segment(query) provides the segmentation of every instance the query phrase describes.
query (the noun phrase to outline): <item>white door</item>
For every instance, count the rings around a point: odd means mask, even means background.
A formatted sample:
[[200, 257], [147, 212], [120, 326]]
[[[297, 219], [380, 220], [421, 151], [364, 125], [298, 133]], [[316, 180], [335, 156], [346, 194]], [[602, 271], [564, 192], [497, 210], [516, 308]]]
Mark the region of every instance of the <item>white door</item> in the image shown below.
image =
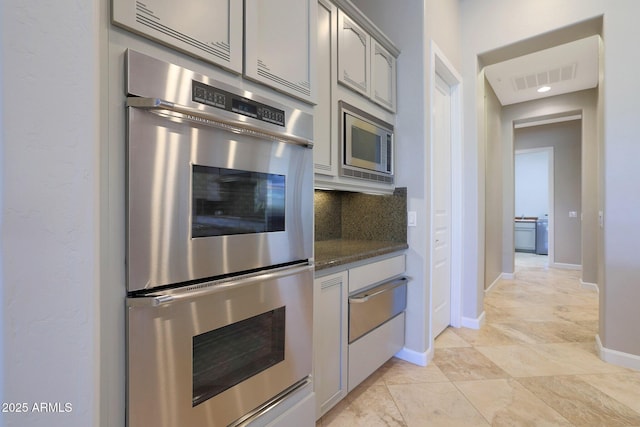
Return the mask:
[[438, 335], [450, 324], [451, 314], [451, 191], [451, 93], [449, 85], [436, 73], [436, 88], [434, 96], [434, 137], [432, 153], [432, 203], [433, 217], [431, 270], [432, 288], [432, 333], [434, 338]]

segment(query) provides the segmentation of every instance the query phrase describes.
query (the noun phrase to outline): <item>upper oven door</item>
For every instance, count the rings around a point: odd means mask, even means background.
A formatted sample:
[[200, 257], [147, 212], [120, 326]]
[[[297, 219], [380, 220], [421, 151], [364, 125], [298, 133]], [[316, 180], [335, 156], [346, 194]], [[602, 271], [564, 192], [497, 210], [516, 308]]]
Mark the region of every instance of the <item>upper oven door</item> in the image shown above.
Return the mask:
[[312, 258], [313, 183], [312, 162], [312, 150], [251, 131], [213, 126], [206, 121], [187, 116], [179, 117], [134, 107], [128, 107], [128, 209], [127, 284], [130, 292], [252, 270]]

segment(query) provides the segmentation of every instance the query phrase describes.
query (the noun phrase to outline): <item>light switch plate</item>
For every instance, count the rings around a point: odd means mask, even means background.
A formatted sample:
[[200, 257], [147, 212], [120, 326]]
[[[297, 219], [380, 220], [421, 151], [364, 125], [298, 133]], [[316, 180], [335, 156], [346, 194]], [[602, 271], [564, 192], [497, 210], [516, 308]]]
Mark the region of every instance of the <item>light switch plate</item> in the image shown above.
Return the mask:
[[413, 227], [415, 227], [417, 224], [417, 216], [416, 211], [408, 211], [408, 226]]

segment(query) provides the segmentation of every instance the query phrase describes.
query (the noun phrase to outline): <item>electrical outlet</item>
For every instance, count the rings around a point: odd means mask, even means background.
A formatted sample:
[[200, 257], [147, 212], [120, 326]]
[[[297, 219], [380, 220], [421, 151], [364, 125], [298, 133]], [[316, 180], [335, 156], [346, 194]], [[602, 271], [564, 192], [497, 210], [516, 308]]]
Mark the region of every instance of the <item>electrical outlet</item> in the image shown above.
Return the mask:
[[577, 218], [577, 212], [575, 211], [569, 211], [569, 217], [572, 218]]

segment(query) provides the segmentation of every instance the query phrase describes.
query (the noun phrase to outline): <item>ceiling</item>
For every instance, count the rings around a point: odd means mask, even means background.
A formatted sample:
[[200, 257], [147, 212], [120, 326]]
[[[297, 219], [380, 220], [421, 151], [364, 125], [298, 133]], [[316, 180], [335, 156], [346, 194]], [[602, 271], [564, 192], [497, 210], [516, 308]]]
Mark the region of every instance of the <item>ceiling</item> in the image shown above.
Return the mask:
[[[600, 38], [597, 34], [589, 37], [507, 60], [484, 67], [486, 77], [503, 106], [597, 87], [599, 79], [599, 54]], [[540, 93], [536, 90], [544, 85], [551, 88], [546, 92]]]

